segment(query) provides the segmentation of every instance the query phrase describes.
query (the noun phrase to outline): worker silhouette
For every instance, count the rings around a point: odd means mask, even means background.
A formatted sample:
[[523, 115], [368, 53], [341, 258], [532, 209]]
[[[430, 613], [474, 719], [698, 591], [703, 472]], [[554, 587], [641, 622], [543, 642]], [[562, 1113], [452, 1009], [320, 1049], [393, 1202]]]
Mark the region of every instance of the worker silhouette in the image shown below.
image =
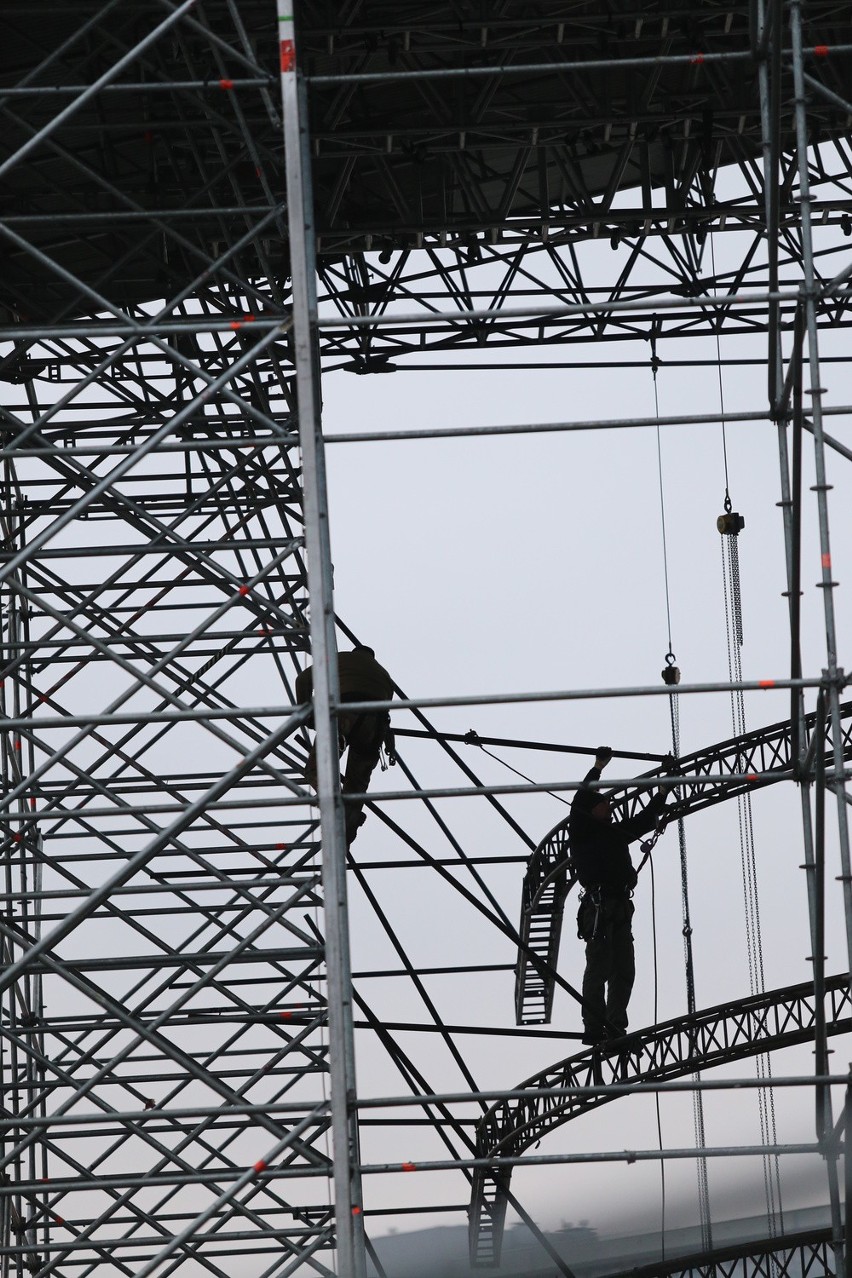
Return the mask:
[[666, 795], [662, 788], [634, 818], [613, 821], [609, 800], [600, 792], [587, 787], [589, 782], [599, 780], [603, 769], [613, 754], [609, 747], [599, 747], [594, 762], [572, 802], [569, 823], [570, 854], [576, 876], [584, 890], [577, 916], [578, 934], [586, 944], [586, 965], [582, 988], [583, 1042], [592, 1045], [625, 1035], [628, 1023], [627, 1010], [635, 978], [634, 944], [632, 930], [633, 905], [632, 894], [638, 876], [630, 858], [629, 843], [655, 828], [666, 805]]
[[[337, 718], [339, 752], [341, 756], [349, 747], [342, 787], [343, 795], [366, 792], [373, 772], [379, 760], [381, 748], [386, 741], [391, 745], [389, 712], [385, 711], [339, 712]], [[341, 703], [392, 699], [394, 691], [393, 681], [387, 671], [376, 661], [373, 648], [358, 643], [352, 651], [338, 654], [338, 672]], [[345, 827], [347, 846], [351, 845], [365, 819], [362, 801], [345, 803]], [[313, 669], [309, 667], [297, 676], [295, 687], [296, 700], [300, 703], [310, 700], [313, 693]], [[306, 783], [316, 790], [317, 781], [316, 742], [314, 741], [306, 761], [305, 775]]]

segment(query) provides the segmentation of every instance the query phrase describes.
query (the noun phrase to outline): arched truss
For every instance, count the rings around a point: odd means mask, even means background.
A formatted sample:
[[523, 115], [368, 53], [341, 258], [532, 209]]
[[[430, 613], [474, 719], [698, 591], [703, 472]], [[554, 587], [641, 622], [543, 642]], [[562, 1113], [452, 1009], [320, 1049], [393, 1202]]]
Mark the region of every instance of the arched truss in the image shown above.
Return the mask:
[[658, 1261], [652, 1265], [636, 1266], [607, 1278], [706, 1278], [709, 1272], [719, 1278], [764, 1278], [768, 1273], [783, 1278], [837, 1278], [837, 1257], [829, 1228], [788, 1234], [782, 1239], [775, 1238], [734, 1247], [718, 1248], [707, 1254], [682, 1257], [674, 1261]]
[[[567, 818], [552, 829], [533, 851], [524, 879], [519, 930], [520, 939], [515, 994], [515, 1008], [517, 1024], [538, 1024], [550, 1022], [565, 900], [576, 880], [571, 876]], [[753, 731], [742, 738], [733, 738], [695, 752], [676, 761], [685, 778], [668, 810], [670, 822], [733, 797], [794, 777], [800, 748], [796, 723], [788, 720]], [[667, 773], [664, 767], [643, 774], [644, 788], [625, 787], [606, 791], [616, 817], [622, 819], [638, 814], [651, 798], [653, 778]], [[840, 707], [844, 759], [852, 759], [852, 701]], [[816, 722], [816, 714], [804, 716], [805, 747], [809, 745]], [[833, 765], [833, 748], [829, 732], [826, 728], [824, 756], [827, 765]], [[717, 777], [722, 784], [712, 784]]]
[[[605, 1084], [666, 1080], [808, 1041], [814, 1036], [818, 1017], [813, 984], [801, 984], [724, 1004], [641, 1030], [606, 1050], [594, 1048], [561, 1061], [520, 1084], [525, 1097], [501, 1101], [489, 1109], [477, 1126], [477, 1157], [517, 1159], [528, 1148], [561, 1125], [613, 1099], [608, 1095], [572, 1094], [571, 1088], [592, 1088]], [[496, 1166], [492, 1169], [475, 1169], [470, 1208], [471, 1263], [481, 1266], [499, 1265], [499, 1261], [512, 1166]], [[852, 1000], [847, 973], [826, 980], [826, 1032], [837, 1035], [852, 1029]], [[565, 1089], [565, 1096], [551, 1094], [554, 1089]]]

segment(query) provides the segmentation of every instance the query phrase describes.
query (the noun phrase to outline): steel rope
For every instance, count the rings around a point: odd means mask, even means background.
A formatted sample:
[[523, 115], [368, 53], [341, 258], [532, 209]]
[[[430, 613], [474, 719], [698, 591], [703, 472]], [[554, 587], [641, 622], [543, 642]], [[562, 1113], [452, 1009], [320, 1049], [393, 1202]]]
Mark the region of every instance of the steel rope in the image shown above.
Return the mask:
[[[751, 995], [765, 993], [765, 983], [760, 906], [751, 799], [750, 792], [737, 796], [737, 806], [748, 968]], [[722, 569], [729, 679], [733, 684], [742, 682], [742, 660], [743, 632], [741, 591], [737, 532], [722, 534]], [[769, 1235], [777, 1238], [783, 1214], [779, 1158], [767, 1155], [762, 1159]], [[776, 1144], [776, 1119], [774, 1099], [770, 1089], [759, 1088], [757, 1093], [761, 1138], [766, 1145]], [[746, 717], [743, 691], [731, 691], [731, 708], [733, 733], [737, 738], [746, 735]], [[772, 1079], [772, 1069], [769, 1054], [761, 1054], [756, 1059], [756, 1075], [762, 1079]], [[730, 502], [726, 484], [725, 509], [729, 510]]]
[[[681, 876], [682, 928], [688, 1011], [692, 1016], [696, 1009], [686, 845], [684, 821], [682, 815], [677, 821], [679, 854]], [[656, 434], [668, 644], [666, 664], [674, 663], [671, 616], [666, 524], [659, 413], [657, 374], [659, 363], [653, 338], [651, 364], [657, 425]], [[699, 1156], [697, 1163], [699, 1210], [703, 1247], [708, 1252], [712, 1247], [712, 1235], [707, 1159]], [[705, 1134], [703, 1097], [700, 1091], [695, 1091], [692, 1099], [695, 1144], [697, 1149], [706, 1147]], [[669, 701], [672, 741], [672, 753], [677, 761], [680, 757], [680, 729], [679, 698], [677, 692], [672, 692]], [[655, 980], [655, 1024], [657, 1019], [656, 1002], [656, 917], [652, 915], [654, 932]], [[663, 1227], [665, 1220], [665, 1178], [661, 1167], [662, 1185], [662, 1211]], [[661, 1134], [658, 1102], [657, 1112], [658, 1128]], [[653, 904], [653, 865], [652, 861], [651, 866]], [[700, 1079], [700, 1073], [695, 1073], [695, 1080]]]

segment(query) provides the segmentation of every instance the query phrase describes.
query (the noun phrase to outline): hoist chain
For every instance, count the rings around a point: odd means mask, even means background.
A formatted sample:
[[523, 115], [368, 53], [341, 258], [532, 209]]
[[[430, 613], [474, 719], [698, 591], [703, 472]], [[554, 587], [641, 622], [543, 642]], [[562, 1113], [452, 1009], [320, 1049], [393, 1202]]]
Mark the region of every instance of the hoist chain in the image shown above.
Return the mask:
[[738, 549], [738, 539], [735, 535], [728, 538], [728, 547], [733, 617], [736, 641], [739, 646], [743, 646], [743, 634], [739, 560]]

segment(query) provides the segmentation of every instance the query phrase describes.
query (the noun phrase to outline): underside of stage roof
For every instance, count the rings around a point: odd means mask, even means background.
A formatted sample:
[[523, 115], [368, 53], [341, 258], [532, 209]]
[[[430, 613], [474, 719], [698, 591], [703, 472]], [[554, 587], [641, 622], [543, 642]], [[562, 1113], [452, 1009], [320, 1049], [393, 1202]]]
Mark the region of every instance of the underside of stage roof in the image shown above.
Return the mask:
[[[746, 3], [571, 3], [436, 4], [400, 3], [300, 4], [300, 65], [310, 80], [311, 153], [320, 267], [366, 251], [513, 242], [541, 236], [558, 243], [589, 236], [638, 235], [664, 211], [668, 231], [706, 233], [722, 216], [763, 221], [755, 163], [765, 156], [759, 83], [754, 73], [755, 5]], [[283, 182], [280, 120], [268, 69], [277, 62], [277, 13], [268, 0], [247, 0], [237, 8], [243, 39], [235, 43], [233, 5], [206, 0], [202, 21], [191, 17], [151, 45], [69, 118], [59, 137], [5, 179], [0, 203], [5, 223], [27, 225], [29, 239], [91, 288], [105, 287], [118, 306], [151, 301], [196, 279], [193, 248], [210, 256], [245, 233], [248, 215], [274, 210]], [[111, 13], [106, 39], [99, 4], [9, 4], [0, 79], [21, 96], [6, 98], [5, 147], [18, 148], [74, 101], [71, 86], [92, 85], [150, 33], [151, 5], [129, 0]], [[810, 0], [802, 12], [806, 67], [827, 89], [809, 102], [809, 142], [848, 140], [849, 15], [837, 0]], [[32, 256], [7, 241], [3, 246], [1, 296], [9, 312], [31, 320], [87, 312], [90, 302], [45, 267], [35, 277]], [[779, 190], [780, 216], [793, 216], [794, 102], [780, 87], [771, 141], [786, 169]], [[715, 188], [718, 169], [734, 165], [754, 174], [754, 200], [721, 207]], [[279, 216], [265, 227], [263, 268], [281, 282], [289, 277], [287, 235]], [[356, 283], [345, 301], [387, 301], [378, 286], [362, 297]], [[156, 214], [168, 211], [175, 225], [155, 236]], [[238, 94], [237, 112], [226, 94]]]

